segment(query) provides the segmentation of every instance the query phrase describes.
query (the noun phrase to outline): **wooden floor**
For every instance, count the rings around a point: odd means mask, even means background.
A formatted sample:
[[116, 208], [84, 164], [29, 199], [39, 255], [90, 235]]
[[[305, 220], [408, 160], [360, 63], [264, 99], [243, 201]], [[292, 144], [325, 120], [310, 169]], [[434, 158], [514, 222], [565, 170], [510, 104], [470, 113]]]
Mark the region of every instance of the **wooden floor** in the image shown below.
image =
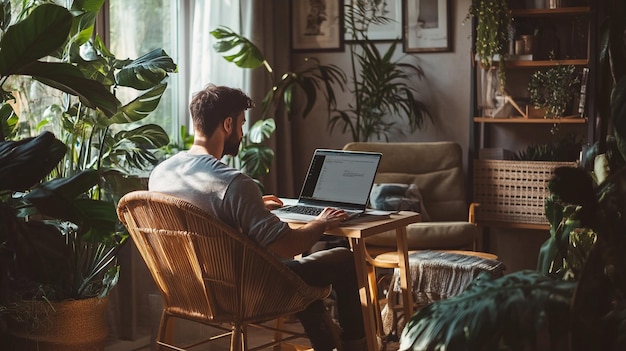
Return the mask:
[[[108, 341], [105, 351], [150, 351], [158, 349], [152, 344], [153, 338], [148, 331], [144, 336], [140, 337], [136, 340], [132, 341], [116, 340], [112, 339]], [[188, 338], [191, 340], [197, 340], [198, 335], [207, 335], [206, 333], [211, 332], [210, 328], [191, 324], [182, 326], [181, 335], [184, 338]], [[271, 332], [262, 330], [252, 329], [249, 334], [249, 344], [252, 346], [268, 341], [272, 337]], [[229, 350], [229, 338], [224, 339], [200, 346], [191, 350], [216, 351], [225, 351]], [[310, 346], [307, 340], [302, 339], [295, 341], [300, 345], [292, 350], [307, 350]], [[385, 351], [397, 351], [399, 346], [398, 342], [391, 342], [386, 345]], [[301, 330], [301, 326], [298, 322], [294, 322], [291, 326], [296, 330]]]

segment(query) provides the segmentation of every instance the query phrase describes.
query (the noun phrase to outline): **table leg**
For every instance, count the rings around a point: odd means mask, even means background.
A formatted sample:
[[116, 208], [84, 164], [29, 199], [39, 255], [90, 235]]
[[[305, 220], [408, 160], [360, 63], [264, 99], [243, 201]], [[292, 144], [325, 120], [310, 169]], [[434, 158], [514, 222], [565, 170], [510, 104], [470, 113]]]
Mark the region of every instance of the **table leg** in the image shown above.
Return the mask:
[[368, 351], [377, 351], [379, 348], [377, 337], [377, 330], [374, 315], [374, 307], [371, 302], [371, 297], [369, 288], [368, 271], [367, 262], [365, 252], [365, 245], [362, 239], [356, 238], [350, 238], [350, 242], [354, 255], [357, 277], [359, 288], [363, 318], [364, 322], [366, 342]]
[[406, 227], [400, 227], [396, 229], [397, 250], [398, 258], [398, 264], [400, 276], [401, 293], [403, 306], [404, 318], [406, 324], [408, 322], [412, 315], [414, 310], [414, 301], [412, 287], [412, 282], [410, 274], [408, 254], [407, 234]]

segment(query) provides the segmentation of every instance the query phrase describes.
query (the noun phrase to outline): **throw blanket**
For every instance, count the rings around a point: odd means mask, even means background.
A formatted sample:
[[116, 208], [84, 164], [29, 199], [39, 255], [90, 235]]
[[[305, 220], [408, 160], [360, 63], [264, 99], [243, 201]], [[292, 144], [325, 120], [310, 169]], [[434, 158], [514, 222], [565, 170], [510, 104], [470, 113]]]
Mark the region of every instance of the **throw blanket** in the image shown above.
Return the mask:
[[[463, 292], [469, 283], [482, 271], [488, 272], [494, 278], [501, 276], [505, 267], [501, 262], [474, 256], [426, 250], [409, 253], [409, 259], [410, 271], [415, 302], [419, 307], [438, 300], [455, 296]], [[387, 295], [388, 304], [382, 309], [383, 329], [388, 334], [396, 329], [393, 327], [397, 325], [399, 335], [404, 323], [396, 317], [393, 307], [401, 305], [400, 292], [400, 281], [399, 270], [395, 269]]]

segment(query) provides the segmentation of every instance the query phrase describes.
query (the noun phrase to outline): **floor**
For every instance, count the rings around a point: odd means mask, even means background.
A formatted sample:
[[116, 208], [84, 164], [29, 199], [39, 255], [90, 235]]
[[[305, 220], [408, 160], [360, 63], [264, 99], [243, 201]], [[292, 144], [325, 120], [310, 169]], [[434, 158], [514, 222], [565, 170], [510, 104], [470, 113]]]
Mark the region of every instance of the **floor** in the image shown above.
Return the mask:
[[[110, 340], [105, 348], [105, 351], [150, 351], [158, 349], [152, 343], [153, 338], [148, 334], [133, 341], [115, 340]], [[255, 330], [250, 331], [249, 338], [249, 343], [252, 345], [262, 342], [267, 342], [272, 336], [270, 331]], [[229, 344], [228, 338], [203, 346], [199, 346], [192, 350], [219, 351], [229, 350]], [[301, 346], [292, 348], [294, 350], [305, 350], [310, 347], [307, 340], [301, 339], [296, 342]], [[399, 345], [398, 342], [391, 342], [387, 344], [385, 351], [396, 351]], [[198, 332], [197, 328], [192, 326], [185, 326], [183, 333], [190, 334]], [[292, 326], [295, 330], [299, 330], [300, 326], [298, 322], [294, 322]]]

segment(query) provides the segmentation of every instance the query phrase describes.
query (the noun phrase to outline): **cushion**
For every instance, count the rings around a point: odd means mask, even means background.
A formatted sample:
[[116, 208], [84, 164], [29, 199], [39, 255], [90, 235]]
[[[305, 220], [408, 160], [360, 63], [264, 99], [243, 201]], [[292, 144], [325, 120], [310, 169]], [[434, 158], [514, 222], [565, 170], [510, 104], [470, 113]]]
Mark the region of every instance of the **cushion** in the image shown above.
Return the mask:
[[417, 185], [413, 184], [391, 183], [377, 183], [373, 185], [370, 195], [370, 205], [373, 209], [389, 211], [399, 211], [404, 210], [418, 212], [422, 215], [422, 221], [429, 221], [429, 216], [423, 203], [422, 197]]
[[[436, 249], [472, 249], [475, 240], [480, 233], [477, 226], [468, 222], [459, 221], [457, 222], [424, 222], [409, 224], [407, 227], [407, 242], [409, 250]], [[375, 251], [380, 248], [383, 251], [395, 250], [397, 241], [395, 231], [390, 231], [368, 237], [364, 239], [367, 244], [368, 251]]]

